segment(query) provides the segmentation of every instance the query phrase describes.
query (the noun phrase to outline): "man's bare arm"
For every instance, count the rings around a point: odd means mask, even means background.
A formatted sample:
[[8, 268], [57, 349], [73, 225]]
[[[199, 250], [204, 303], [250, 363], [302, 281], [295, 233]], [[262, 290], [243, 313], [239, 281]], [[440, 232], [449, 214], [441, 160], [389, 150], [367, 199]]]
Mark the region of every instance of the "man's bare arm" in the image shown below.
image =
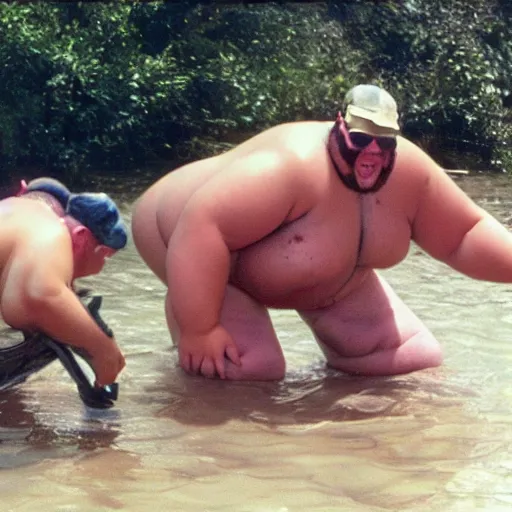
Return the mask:
[[111, 384], [124, 366], [124, 359], [114, 339], [107, 336], [97, 324], [67, 283], [71, 280], [72, 270], [72, 261], [70, 249], [70, 243], [65, 230], [62, 237], [49, 238], [48, 243], [39, 242], [36, 250], [32, 247], [17, 248], [13, 255], [14, 262], [10, 266], [1, 294], [1, 307], [4, 321], [14, 328], [26, 331], [42, 332], [58, 341], [81, 349], [90, 355], [90, 361], [95, 371], [98, 385]]
[[269, 152], [254, 153], [232, 164], [229, 168], [213, 178], [194, 194], [182, 213], [178, 224], [169, 244], [166, 265], [169, 290], [168, 305], [179, 328], [181, 340], [180, 347], [187, 345], [191, 353], [197, 352], [197, 357], [192, 355], [194, 370], [201, 365], [201, 357], [213, 358], [218, 362], [217, 369], [222, 375], [222, 360], [224, 353], [222, 338], [226, 339], [226, 347], [231, 347], [232, 342], [219, 332], [220, 313], [230, 270], [230, 253], [259, 240], [274, 230], [289, 218], [297, 202], [296, 193], [300, 172], [295, 173], [295, 182], [290, 177], [291, 173], [280, 155]]
[[472, 278], [498, 282], [512, 282], [512, 234], [492, 216], [480, 207], [468, 196], [458, 186], [444, 171], [431, 161], [425, 160], [429, 167], [424, 187], [421, 192], [417, 211], [413, 224], [413, 239], [432, 256], [446, 263], [456, 270]]
[[475, 279], [508, 283], [512, 282], [512, 234], [501, 224], [489, 214], [485, 214], [464, 236], [455, 250], [444, 260], [453, 268]]

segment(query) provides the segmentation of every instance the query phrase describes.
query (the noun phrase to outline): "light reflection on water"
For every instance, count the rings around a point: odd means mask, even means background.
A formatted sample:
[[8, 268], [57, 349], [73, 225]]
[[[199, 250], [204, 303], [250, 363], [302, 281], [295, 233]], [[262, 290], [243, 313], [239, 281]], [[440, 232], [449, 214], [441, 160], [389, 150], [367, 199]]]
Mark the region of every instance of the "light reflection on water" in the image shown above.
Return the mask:
[[[146, 269], [131, 246], [110, 262], [102, 277], [85, 281], [104, 296], [103, 314], [124, 346], [128, 365], [120, 380], [120, 397], [114, 410], [97, 412], [84, 409], [66, 372], [55, 363], [15, 391], [0, 394], [0, 488], [3, 510], [112, 510], [237, 511], [246, 512], [313, 510], [379, 511], [383, 510], [426, 511], [510, 510], [512, 506], [512, 349], [510, 341], [512, 306], [509, 286], [474, 281], [454, 273], [414, 247], [405, 263], [384, 273], [400, 294], [441, 340], [446, 354], [444, 367], [395, 378], [352, 378], [324, 369], [322, 355], [297, 315], [288, 311], [272, 312], [287, 357], [288, 375], [282, 383], [227, 383], [188, 377], [176, 369], [176, 354], [170, 345], [163, 312], [164, 287]], [[506, 223], [512, 197], [505, 179], [477, 177], [460, 180], [461, 187]], [[128, 220], [131, 195], [118, 192]]]

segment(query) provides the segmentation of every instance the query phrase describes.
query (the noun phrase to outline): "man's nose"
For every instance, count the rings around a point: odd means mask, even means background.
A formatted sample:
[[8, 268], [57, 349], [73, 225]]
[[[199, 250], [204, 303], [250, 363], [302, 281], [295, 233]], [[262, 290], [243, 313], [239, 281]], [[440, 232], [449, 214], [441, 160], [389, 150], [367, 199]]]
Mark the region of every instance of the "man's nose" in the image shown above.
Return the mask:
[[383, 152], [382, 151], [380, 147], [377, 143], [376, 139], [373, 139], [370, 144], [366, 147], [366, 151], [373, 154], [380, 154]]

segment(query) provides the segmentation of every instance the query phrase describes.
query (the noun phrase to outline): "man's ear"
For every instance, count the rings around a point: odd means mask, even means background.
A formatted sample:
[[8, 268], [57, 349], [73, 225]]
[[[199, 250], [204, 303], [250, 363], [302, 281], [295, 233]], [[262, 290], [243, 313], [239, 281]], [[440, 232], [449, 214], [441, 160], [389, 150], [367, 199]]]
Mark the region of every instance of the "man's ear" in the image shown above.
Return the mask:
[[94, 241], [94, 237], [89, 229], [71, 216], [66, 215], [66, 216], [61, 218], [61, 220], [66, 226], [70, 234], [72, 240], [73, 252], [75, 256], [82, 254], [89, 244]]
[[70, 228], [70, 233], [72, 241], [73, 253], [76, 255], [81, 254], [85, 251], [88, 241], [88, 228], [82, 225], [77, 225]]
[[83, 253], [85, 249], [88, 242], [89, 229], [82, 225], [77, 223], [73, 218], [67, 216], [60, 219], [65, 224], [68, 229], [69, 233], [71, 237], [72, 245], [72, 250], [74, 257], [78, 256]]

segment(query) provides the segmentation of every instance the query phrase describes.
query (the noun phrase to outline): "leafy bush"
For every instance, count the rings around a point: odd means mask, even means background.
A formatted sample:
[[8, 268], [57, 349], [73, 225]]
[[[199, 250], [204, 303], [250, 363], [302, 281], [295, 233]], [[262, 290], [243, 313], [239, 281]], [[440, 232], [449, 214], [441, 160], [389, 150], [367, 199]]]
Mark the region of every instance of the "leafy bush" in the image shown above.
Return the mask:
[[445, 155], [458, 155], [454, 158], [463, 166], [470, 165], [482, 168], [501, 168], [503, 160], [499, 155], [503, 150], [506, 135], [505, 122], [508, 112], [507, 102], [510, 102], [510, 75], [512, 63], [509, 10], [504, 9], [506, 2], [476, 1], [470, 4], [459, 0], [409, 0], [405, 2], [389, 1], [376, 4], [366, 1], [348, 2], [333, 10], [352, 38], [360, 42], [379, 80], [387, 85], [401, 105], [403, 130], [405, 134], [426, 144], [429, 151], [445, 164], [453, 165], [454, 161]]
[[256, 5], [185, 2], [45, 3], [0, 4], [0, 86], [1, 162], [6, 169], [21, 165], [35, 165], [76, 178], [91, 166], [122, 170], [142, 165], [154, 158], [189, 160], [221, 150], [272, 124], [303, 119], [333, 119], [347, 89], [359, 82], [373, 82], [388, 88], [401, 106], [403, 132], [426, 147], [443, 164], [477, 168], [511, 169], [512, 157], [509, 144], [512, 98], [512, 39], [510, 18], [512, 9], [506, 0], [476, 0], [469, 4], [460, 0], [348, 0], [344, 2], [301, 4], [287, 3]]

